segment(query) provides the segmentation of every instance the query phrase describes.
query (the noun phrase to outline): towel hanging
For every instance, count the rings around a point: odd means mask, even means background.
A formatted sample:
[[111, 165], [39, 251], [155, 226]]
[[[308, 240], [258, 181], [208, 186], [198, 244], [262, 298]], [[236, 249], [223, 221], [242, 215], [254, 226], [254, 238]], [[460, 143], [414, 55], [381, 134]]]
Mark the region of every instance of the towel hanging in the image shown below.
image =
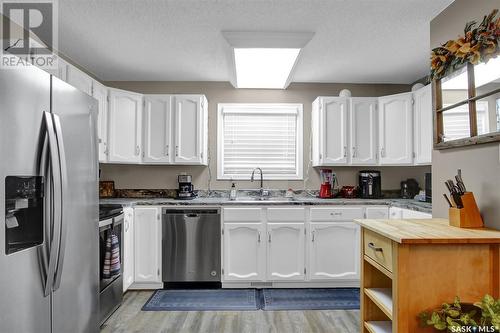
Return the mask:
[[109, 230], [106, 241], [105, 254], [103, 269], [102, 275], [104, 279], [108, 279], [120, 274], [121, 270], [120, 253], [120, 249], [119, 238], [114, 230]]

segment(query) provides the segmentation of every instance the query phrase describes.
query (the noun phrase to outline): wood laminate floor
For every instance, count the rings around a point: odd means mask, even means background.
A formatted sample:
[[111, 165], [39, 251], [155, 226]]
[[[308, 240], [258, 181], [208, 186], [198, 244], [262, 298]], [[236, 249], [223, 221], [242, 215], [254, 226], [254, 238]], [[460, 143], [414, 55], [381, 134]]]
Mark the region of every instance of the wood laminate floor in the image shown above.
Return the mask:
[[305, 333], [313, 332], [322, 333], [359, 333], [359, 310], [269, 311], [211, 311], [145, 312], [140, 310], [151, 295], [152, 291], [134, 291], [125, 293], [123, 304], [107, 321], [101, 328], [101, 333], [122, 332], [143, 332], [152, 333], [156, 332], [203, 333], [288, 333], [296, 332]]

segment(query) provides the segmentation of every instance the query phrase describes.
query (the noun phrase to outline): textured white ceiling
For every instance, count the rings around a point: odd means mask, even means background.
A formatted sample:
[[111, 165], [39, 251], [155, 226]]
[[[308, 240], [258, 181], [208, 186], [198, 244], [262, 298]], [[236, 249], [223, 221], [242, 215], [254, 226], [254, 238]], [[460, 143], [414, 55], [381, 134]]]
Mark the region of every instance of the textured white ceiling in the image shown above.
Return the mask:
[[67, 56], [103, 80], [192, 81], [230, 81], [230, 49], [220, 31], [254, 31], [315, 32], [314, 37], [302, 51], [292, 82], [396, 83], [410, 83], [427, 74], [429, 51], [429, 21], [454, 0], [162, 0], [59, 0], [59, 48]]

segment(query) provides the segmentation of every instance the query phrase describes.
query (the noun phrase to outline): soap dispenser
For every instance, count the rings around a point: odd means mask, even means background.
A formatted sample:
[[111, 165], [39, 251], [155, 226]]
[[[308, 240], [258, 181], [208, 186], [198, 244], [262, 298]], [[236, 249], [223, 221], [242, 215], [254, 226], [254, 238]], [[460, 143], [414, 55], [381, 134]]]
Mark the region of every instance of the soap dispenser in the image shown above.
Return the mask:
[[236, 188], [235, 183], [232, 183], [232, 185], [230, 191], [230, 195], [229, 199], [232, 200], [236, 200], [237, 192]]

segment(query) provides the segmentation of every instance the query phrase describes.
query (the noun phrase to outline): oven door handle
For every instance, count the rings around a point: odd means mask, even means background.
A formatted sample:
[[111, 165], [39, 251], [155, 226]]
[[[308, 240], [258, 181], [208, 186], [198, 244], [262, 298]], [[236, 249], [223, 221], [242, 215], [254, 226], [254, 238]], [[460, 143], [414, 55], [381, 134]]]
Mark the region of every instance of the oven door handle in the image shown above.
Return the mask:
[[112, 225], [113, 221], [113, 218], [110, 218], [105, 220], [99, 221], [99, 229], [103, 228], [107, 226]]

